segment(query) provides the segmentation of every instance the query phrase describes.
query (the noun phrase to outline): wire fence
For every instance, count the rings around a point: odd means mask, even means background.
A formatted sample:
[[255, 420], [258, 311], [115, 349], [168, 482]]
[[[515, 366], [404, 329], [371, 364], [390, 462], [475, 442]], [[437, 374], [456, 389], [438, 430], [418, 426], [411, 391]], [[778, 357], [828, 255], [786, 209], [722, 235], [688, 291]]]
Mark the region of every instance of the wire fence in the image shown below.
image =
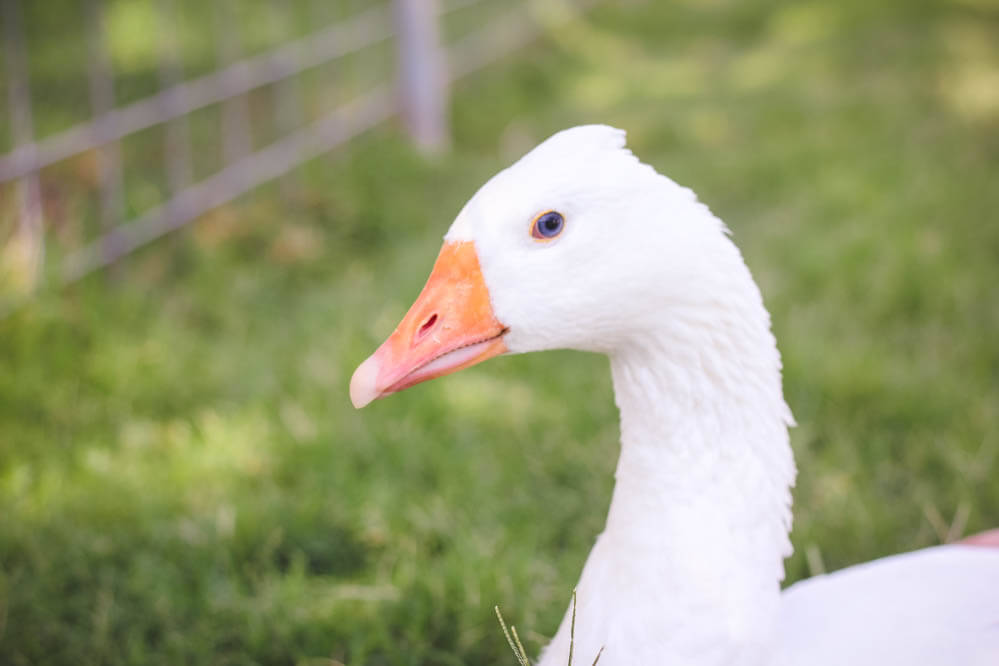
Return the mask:
[[[589, 2], [507, 1], [487, 14], [462, 22], [472, 27], [443, 36], [441, 26], [448, 16], [473, 11], [490, 0], [390, 0], [359, 8], [333, 22], [250, 55], [241, 53], [237, 16], [240, 0], [206, 0], [198, 10], [200, 19], [211, 20], [217, 67], [185, 80], [179, 41], [177, 0], [145, 0], [155, 11], [155, 34], [159, 90], [124, 105], [116, 104], [116, 75], [110, 55], [106, 11], [112, 0], [81, 0], [90, 119], [41, 137], [37, 136], [29, 62], [32, 49], [23, 15], [30, 0], [0, 0], [10, 151], [0, 154], [0, 194], [6, 196], [15, 221], [6, 232], [5, 272], [24, 275], [28, 294], [44, 280], [60, 285], [78, 280], [265, 182], [283, 175], [306, 161], [334, 149], [368, 129], [398, 114], [416, 144], [428, 152], [445, 149], [448, 139], [446, 113], [449, 85], [532, 40], [542, 27], [560, 23]], [[88, 155], [96, 175], [98, 234], [72, 248], [61, 248], [46, 261], [47, 229], [43, 199], [42, 171]], [[300, 80], [309, 72], [350, 57], [363, 58], [376, 45], [394, 50], [394, 65], [364, 89], [318, 112], [305, 112]], [[157, 127], [163, 129], [163, 166], [167, 192], [163, 200], [128, 215], [122, 142], [132, 135]], [[222, 163], [214, 173], [195, 179], [195, 154], [189, 120], [194, 112], [219, 105]], [[264, 147], [255, 149], [249, 96], [265, 87], [273, 87], [269, 112], [277, 136]]]

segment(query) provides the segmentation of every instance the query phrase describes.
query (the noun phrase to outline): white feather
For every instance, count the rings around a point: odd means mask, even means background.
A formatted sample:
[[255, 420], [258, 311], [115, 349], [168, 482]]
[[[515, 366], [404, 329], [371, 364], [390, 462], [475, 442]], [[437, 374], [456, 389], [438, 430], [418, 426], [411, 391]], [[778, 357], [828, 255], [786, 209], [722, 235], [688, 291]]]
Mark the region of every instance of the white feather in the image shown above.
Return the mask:
[[[508, 327], [507, 346], [514, 353], [563, 347], [608, 354], [621, 421], [622, 447], [607, 524], [591, 552], [579, 582], [575, 654], [588, 664], [602, 647], [601, 666], [648, 664], [999, 664], [999, 551], [951, 546], [888, 559], [796, 585], [782, 595], [783, 559], [790, 554], [791, 494], [795, 470], [786, 428], [794, 422], [782, 396], [780, 358], [759, 290], [725, 228], [693, 194], [638, 161], [625, 147], [622, 130], [588, 125], [560, 132], [484, 185], [457, 217], [446, 239], [474, 241], [496, 316]], [[539, 242], [528, 233], [531, 219], [546, 210], [559, 210], [567, 220], [564, 232], [552, 242]], [[568, 653], [569, 613], [542, 657], [541, 666], [565, 665]]]

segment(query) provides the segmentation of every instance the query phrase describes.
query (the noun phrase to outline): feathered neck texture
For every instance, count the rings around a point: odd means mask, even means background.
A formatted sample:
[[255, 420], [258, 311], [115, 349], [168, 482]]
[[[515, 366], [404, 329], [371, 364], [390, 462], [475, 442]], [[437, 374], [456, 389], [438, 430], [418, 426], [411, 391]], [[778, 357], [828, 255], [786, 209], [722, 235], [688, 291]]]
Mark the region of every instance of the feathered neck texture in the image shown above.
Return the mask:
[[[730, 270], [720, 272], [726, 282], [710, 290], [715, 299], [688, 309], [671, 307], [652, 334], [610, 354], [615, 398], [621, 415], [621, 451], [607, 524], [590, 555], [578, 586], [575, 653], [588, 664], [603, 646], [602, 666], [642, 664], [767, 664], [771, 651], [785, 556], [790, 555], [790, 489], [796, 475], [786, 429], [792, 419], [782, 395], [779, 356], [760, 294], [735, 246], [725, 238]], [[542, 666], [564, 664], [568, 652], [569, 614], [542, 658]]]

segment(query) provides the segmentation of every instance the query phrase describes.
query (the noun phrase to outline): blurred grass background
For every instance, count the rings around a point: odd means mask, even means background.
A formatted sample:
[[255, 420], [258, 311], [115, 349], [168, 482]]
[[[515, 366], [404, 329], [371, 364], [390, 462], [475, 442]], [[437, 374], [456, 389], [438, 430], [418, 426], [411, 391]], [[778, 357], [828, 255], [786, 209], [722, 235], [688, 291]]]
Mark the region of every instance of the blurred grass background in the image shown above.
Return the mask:
[[[291, 186], [267, 186], [124, 261], [114, 281], [98, 276], [37, 300], [0, 321], [0, 664], [513, 664], [491, 608], [498, 603], [535, 653], [558, 622], [607, 509], [617, 451], [617, 426], [605, 359], [569, 352], [508, 358], [411, 390], [355, 413], [345, 390], [352, 370], [391, 330], [424, 283], [444, 232], [461, 205], [485, 179], [556, 130], [582, 122], [606, 122], [628, 129], [630, 146], [643, 160], [696, 191], [730, 226], [764, 292], [784, 358], [786, 395], [800, 425], [792, 433], [799, 467], [790, 579], [999, 525], [999, 5], [989, 0], [783, 3], [771, 0], [633, 1], [599, 7], [456, 87], [452, 104], [454, 151], [438, 160], [419, 157], [390, 125], [296, 171]], [[42, 55], [32, 61], [41, 134], [77, 121], [86, 86], [59, 40], [79, 39], [73, 19], [49, 1], [25, 4]], [[47, 217], [66, 243], [93, 233], [94, 185], [84, 159], [45, 172]], [[111, 9], [132, 22], [115, 56], [122, 102], [157, 88], [155, 59], [142, 60], [143, 2], [115, 0]], [[146, 153], [139, 135], [128, 175], [130, 206], [141, 209], [164, 195], [160, 156]], [[304, 80], [304, 96], [341, 95], [365, 70], [348, 65]], [[192, 27], [182, 53], [189, 75], [212, 66], [213, 47]], [[201, 176], [217, 168], [218, 132], [194, 119]], [[263, 24], [264, 3], [246, 3], [247, 25]], [[285, 19], [305, 32], [309, 24], [289, 8]]]

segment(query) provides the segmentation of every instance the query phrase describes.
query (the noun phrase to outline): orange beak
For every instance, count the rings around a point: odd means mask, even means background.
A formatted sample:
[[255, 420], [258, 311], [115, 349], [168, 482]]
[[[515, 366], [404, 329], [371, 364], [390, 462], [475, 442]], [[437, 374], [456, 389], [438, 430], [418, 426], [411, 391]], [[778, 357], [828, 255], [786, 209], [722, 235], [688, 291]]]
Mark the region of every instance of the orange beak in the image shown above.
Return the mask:
[[508, 351], [502, 337], [507, 329], [494, 315], [473, 242], [446, 242], [443, 247], [424, 288], [397, 328], [375, 352], [357, 368], [350, 381], [350, 397], [354, 406], [359, 409], [374, 400], [417, 384], [470, 366]]

